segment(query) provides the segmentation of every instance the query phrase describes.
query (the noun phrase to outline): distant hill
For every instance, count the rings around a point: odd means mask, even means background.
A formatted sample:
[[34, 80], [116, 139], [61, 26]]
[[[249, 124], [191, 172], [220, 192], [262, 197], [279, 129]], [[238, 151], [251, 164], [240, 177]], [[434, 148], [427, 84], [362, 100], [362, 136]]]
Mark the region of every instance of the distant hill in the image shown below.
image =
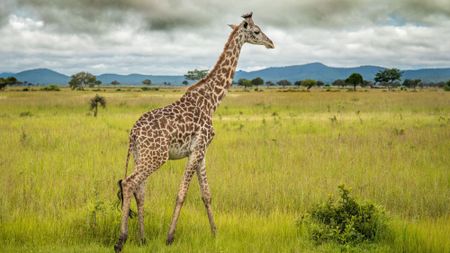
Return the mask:
[[[361, 74], [365, 80], [373, 80], [376, 73], [385, 68], [378, 66], [365, 66], [344, 68], [327, 66], [321, 63], [311, 63], [309, 64], [288, 66], [284, 67], [272, 67], [255, 71], [237, 71], [234, 79], [237, 80], [241, 78], [252, 79], [256, 77], [260, 77], [266, 81], [276, 81], [286, 79], [293, 82], [298, 80], [311, 79], [320, 80], [326, 82], [331, 82], [337, 79], [345, 79], [352, 73], [356, 72]], [[147, 79], [151, 80], [153, 84], [160, 84], [169, 83], [173, 85], [180, 85], [185, 80], [183, 75], [150, 75], [136, 74], [122, 75], [110, 73], [112, 74], [100, 74], [96, 78], [104, 84], [109, 84], [115, 80], [122, 84], [131, 85], [141, 85], [143, 80]], [[26, 81], [35, 84], [57, 84], [66, 85], [71, 78], [68, 76], [49, 69], [33, 69], [15, 73], [0, 73], [0, 77], [4, 77], [13, 76], [22, 82]], [[403, 70], [403, 79], [420, 79], [426, 82], [437, 82], [450, 80], [450, 68]]]
[[[330, 67], [320, 63], [310, 63], [310, 64], [281, 67], [272, 67], [256, 71], [247, 72], [245, 71], [237, 71], [235, 77], [236, 81], [241, 78], [252, 79], [256, 77], [260, 77], [266, 81], [277, 81], [282, 79], [286, 79], [292, 82], [299, 80], [309, 79], [320, 80], [326, 82], [331, 82], [337, 79], [346, 79], [351, 74], [355, 72], [361, 74], [365, 80], [373, 80], [376, 73], [385, 68], [378, 66], [365, 66], [345, 68], [334, 67]], [[421, 79], [428, 82], [437, 82], [450, 80], [450, 68], [443, 68], [441, 69], [430, 69], [408, 70], [404, 70], [402, 78], [405, 79]]]
[[67, 84], [70, 79], [69, 76], [65, 75], [49, 69], [42, 68], [40, 69], [36, 69], [28, 70], [16, 73], [0, 73], [0, 77], [6, 77], [13, 76], [22, 82], [26, 81], [30, 83], [37, 84]]

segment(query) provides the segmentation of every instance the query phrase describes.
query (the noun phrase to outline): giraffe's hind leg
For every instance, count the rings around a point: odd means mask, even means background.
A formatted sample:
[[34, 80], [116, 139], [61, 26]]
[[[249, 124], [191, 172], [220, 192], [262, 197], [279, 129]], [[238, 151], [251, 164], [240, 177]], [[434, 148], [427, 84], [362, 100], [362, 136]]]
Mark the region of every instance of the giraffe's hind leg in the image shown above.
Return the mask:
[[[114, 247], [115, 252], [121, 252], [122, 248], [126, 241], [128, 236], [128, 222], [130, 206], [131, 199], [134, 193], [135, 193], [139, 190], [139, 186], [142, 185], [149, 175], [159, 168], [168, 158], [168, 151], [162, 150], [160, 149], [157, 156], [140, 156], [134, 171], [127, 178], [122, 181], [122, 189], [123, 199], [122, 212], [122, 216], [119, 239], [118, 240]], [[139, 213], [139, 222], [143, 221], [143, 200], [142, 203], [138, 203]], [[143, 226], [140, 226], [140, 235], [144, 235], [143, 230]]]
[[144, 228], [144, 203], [146, 184], [144, 180], [138, 187], [134, 194], [136, 200], [138, 211], [138, 216], [139, 236], [139, 240], [141, 244], [145, 244], [146, 242]]
[[120, 235], [118, 241], [115, 245], [114, 248], [116, 253], [121, 251], [128, 237], [128, 221], [132, 192], [133, 184], [128, 179], [125, 179], [121, 182], [122, 186], [121, 185], [122, 197], [122, 214], [120, 230]]

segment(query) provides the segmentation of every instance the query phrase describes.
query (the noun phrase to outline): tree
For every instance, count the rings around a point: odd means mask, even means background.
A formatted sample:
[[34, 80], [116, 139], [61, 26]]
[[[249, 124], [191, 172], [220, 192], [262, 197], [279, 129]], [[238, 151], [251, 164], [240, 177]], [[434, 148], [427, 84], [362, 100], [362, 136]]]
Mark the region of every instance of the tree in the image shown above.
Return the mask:
[[420, 85], [422, 81], [419, 79], [411, 80], [413, 79], [405, 79], [402, 85], [408, 88], [414, 88], [412, 89], [416, 90], [416, 87]]
[[271, 81], [266, 81], [265, 84], [267, 86], [273, 86], [276, 84]]
[[115, 80], [114, 79], [111, 83], [111, 85], [118, 85], [121, 83], [119, 81]]
[[104, 108], [106, 107], [106, 102], [105, 98], [96, 94], [96, 96], [90, 100], [90, 110], [94, 112], [94, 117], [96, 117], [97, 116], [98, 108], [99, 105]]
[[264, 84], [264, 80], [262, 78], [258, 77], [255, 78], [251, 80], [252, 84], [252, 85], [257, 86]]
[[0, 90], [2, 90], [8, 85], [6, 79], [2, 78], [0, 78]]
[[186, 80], [185, 80], [181, 83], [184, 85], [188, 85], [190, 83]]
[[380, 83], [388, 86], [388, 89], [391, 89], [390, 88], [395, 81], [399, 81], [401, 78], [402, 73], [399, 69], [395, 68], [391, 68], [393, 69], [388, 69], [380, 70], [380, 71], [376, 73], [374, 80], [376, 83]]
[[290, 81], [286, 80], [281, 80], [277, 82], [277, 85], [282, 86], [284, 89], [285, 87], [286, 86], [291, 86], [292, 84]]
[[361, 74], [357, 73], [352, 73], [345, 81], [345, 83], [353, 85], [354, 89], [355, 92], [356, 90], [356, 86], [359, 85], [363, 85], [363, 78]]
[[199, 80], [203, 78], [208, 74], [208, 70], [201, 70], [196, 69], [186, 72], [188, 73], [184, 75], [185, 79], [190, 80]]
[[450, 80], [446, 82], [444, 86], [444, 90], [446, 91], [450, 91]]
[[148, 79], [146, 79], [142, 81], [142, 84], [150, 86], [152, 83], [152, 81]]
[[252, 81], [247, 79], [242, 78], [238, 80], [238, 84], [239, 86], [243, 86], [245, 89], [246, 91], [247, 89], [247, 88], [252, 86]]
[[302, 82], [301, 80], [297, 80], [299, 81], [295, 81], [294, 84], [295, 86], [300, 87]]
[[74, 89], [83, 90], [86, 85], [91, 86], [95, 85], [96, 79], [97, 78], [93, 75], [87, 72], [80, 72], [71, 76], [71, 80], [69, 81], [69, 85], [74, 91]]
[[340, 79], [336, 79], [338, 80], [333, 81], [332, 85], [335, 86], [341, 86], [343, 88], [345, 85], [345, 81]]
[[301, 83], [301, 85], [307, 88], [308, 91], [311, 87], [312, 87], [317, 84], [317, 81], [315, 80], [309, 79], [305, 79], [307, 80], [303, 80]]
[[19, 82], [18, 81], [15, 77], [9, 77], [5, 79], [8, 81], [6, 82], [10, 85], [13, 85]]
[[6, 86], [11, 85], [17, 84], [18, 82], [18, 80], [14, 77], [9, 77], [5, 78], [0, 78], [0, 90], [3, 90]]
[[324, 86], [325, 84], [323, 81], [319, 80], [316, 82], [316, 84], [319, 88], [320, 87]]
[[95, 81], [95, 86], [100, 86], [102, 83], [102, 81], [98, 80]]

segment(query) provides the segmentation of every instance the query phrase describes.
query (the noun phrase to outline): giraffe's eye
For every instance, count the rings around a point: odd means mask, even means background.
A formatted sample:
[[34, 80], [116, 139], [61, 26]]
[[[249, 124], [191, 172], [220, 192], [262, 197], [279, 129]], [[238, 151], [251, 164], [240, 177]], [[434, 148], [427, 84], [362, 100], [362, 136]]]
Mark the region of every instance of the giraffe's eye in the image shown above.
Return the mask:
[[261, 32], [259, 31], [258, 31], [253, 32], [257, 35]]

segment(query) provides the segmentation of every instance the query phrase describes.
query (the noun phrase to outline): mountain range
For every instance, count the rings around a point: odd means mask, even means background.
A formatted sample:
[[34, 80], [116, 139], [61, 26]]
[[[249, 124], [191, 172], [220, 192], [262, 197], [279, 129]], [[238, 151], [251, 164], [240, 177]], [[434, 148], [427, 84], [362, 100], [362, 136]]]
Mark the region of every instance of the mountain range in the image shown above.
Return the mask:
[[[237, 71], [234, 79], [237, 80], [241, 78], [251, 79], [260, 77], [266, 81], [271, 81], [275, 82], [279, 80], [286, 79], [292, 82], [299, 80], [309, 79], [320, 80], [327, 83], [332, 82], [337, 79], [345, 79], [351, 74], [356, 72], [361, 74], [365, 80], [372, 80], [377, 72], [385, 68], [377, 66], [341, 67], [333, 67], [327, 66], [321, 63], [310, 63], [310, 64], [286, 66], [287, 67], [271, 67], [254, 71]], [[120, 82], [121, 84], [136, 85], [142, 84], [142, 80], [150, 79], [153, 84], [165, 84], [180, 85], [185, 79], [183, 75], [153, 75], [135, 74], [123, 75], [111, 73], [98, 75], [97, 78], [104, 84], [109, 84], [114, 80]], [[66, 85], [69, 81], [71, 77], [49, 69], [40, 69], [33, 69], [15, 73], [8, 72], [0, 73], [0, 77], [6, 77], [13, 76], [23, 82], [42, 85], [51, 84]], [[426, 82], [437, 82], [450, 80], [450, 68], [424, 68], [426, 69], [406, 70], [402, 70], [403, 74], [402, 79], [420, 79]]]

